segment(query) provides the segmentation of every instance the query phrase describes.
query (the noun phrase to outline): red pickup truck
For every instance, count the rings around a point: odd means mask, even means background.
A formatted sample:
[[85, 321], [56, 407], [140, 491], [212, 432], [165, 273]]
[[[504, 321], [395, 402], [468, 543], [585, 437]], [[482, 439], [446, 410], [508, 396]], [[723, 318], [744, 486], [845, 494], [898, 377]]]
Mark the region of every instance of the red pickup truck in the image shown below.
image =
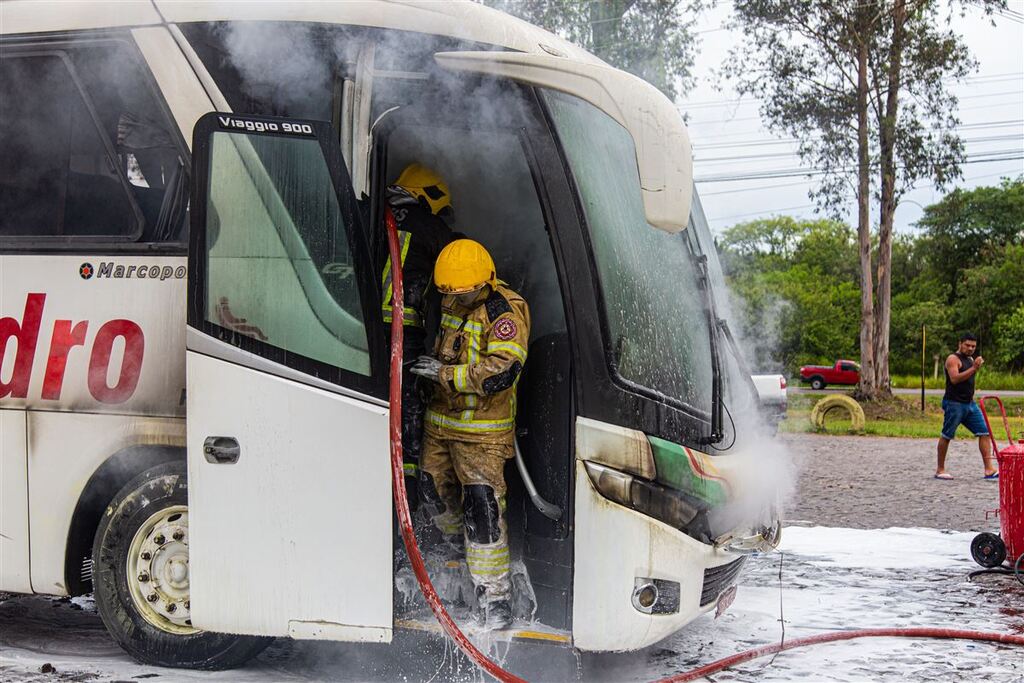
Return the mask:
[[812, 389], [819, 390], [825, 388], [828, 384], [843, 385], [856, 385], [859, 381], [859, 364], [849, 360], [837, 360], [834, 366], [804, 366], [800, 368], [800, 378], [802, 382], [810, 383]]

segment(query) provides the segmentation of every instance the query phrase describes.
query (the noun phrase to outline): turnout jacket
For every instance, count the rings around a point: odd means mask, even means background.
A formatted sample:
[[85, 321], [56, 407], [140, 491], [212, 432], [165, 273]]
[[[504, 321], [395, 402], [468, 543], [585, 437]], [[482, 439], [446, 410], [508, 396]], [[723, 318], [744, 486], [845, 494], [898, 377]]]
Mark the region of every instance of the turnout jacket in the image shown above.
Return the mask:
[[530, 328], [530, 315], [526, 301], [500, 281], [485, 301], [472, 309], [459, 306], [453, 296], [443, 297], [441, 326], [435, 342], [435, 355], [443, 364], [439, 372], [439, 380], [428, 408], [426, 419], [427, 430], [450, 438], [487, 443], [511, 443], [516, 413], [516, 386], [526, 360]]
[[[433, 298], [436, 316], [436, 291], [433, 287], [433, 269], [437, 258], [443, 248], [454, 239], [454, 234], [443, 219], [433, 214], [414, 198], [398, 196], [389, 199], [389, 207], [395, 218], [403, 269], [404, 299], [403, 325], [424, 328], [427, 310]], [[384, 323], [390, 323], [392, 316], [392, 266], [390, 256], [387, 256], [382, 275], [382, 318]]]

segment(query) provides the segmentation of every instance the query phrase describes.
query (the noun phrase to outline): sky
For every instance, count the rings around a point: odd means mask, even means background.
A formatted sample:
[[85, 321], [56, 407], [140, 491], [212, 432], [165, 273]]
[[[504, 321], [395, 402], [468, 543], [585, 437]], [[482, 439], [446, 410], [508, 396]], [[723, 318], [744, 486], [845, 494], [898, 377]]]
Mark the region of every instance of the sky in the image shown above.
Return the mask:
[[[720, 67], [732, 45], [739, 41], [739, 35], [725, 28], [732, 10], [732, 2], [722, 0], [717, 7], [704, 14], [694, 28], [702, 41], [695, 63], [697, 86], [679, 101], [681, 110], [686, 112], [694, 151], [694, 177], [711, 227], [716, 233], [739, 222], [783, 214], [809, 218], [818, 215], [807, 193], [813, 180], [802, 176], [781, 178], [715, 181], [705, 179], [748, 174], [768, 170], [791, 170], [803, 167], [792, 143], [768, 131], [758, 115], [758, 101], [740, 97], [713, 72]], [[1024, 17], [1024, 0], [1008, 0], [1009, 16], [985, 17], [980, 9], [969, 7], [965, 18], [955, 18], [953, 24], [978, 62], [977, 71], [950, 89], [960, 98], [959, 112], [968, 158], [995, 152], [1024, 152]], [[903, 197], [894, 217], [897, 232], [914, 232], [914, 223], [922, 214], [922, 207], [940, 200], [943, 194], [925, 180]], [[965, 164], [958, 187], [998, 184], [1000, 176], [1024, 174], [1024, 159]], [[856, 222], [855, 206], [851, 201], [844, 217], [853, 226]], [[877, 222], [877, 204], [873, 208], [873, 222]]]

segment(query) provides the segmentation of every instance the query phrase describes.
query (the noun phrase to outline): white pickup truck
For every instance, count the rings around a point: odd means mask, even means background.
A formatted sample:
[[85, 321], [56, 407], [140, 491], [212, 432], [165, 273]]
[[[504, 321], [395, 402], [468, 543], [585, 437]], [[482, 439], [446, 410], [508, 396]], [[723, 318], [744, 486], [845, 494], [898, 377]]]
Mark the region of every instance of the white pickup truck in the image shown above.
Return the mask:
[[787, 406], [787, 380], [782, 374], [764, 374], [751, 376], [758, 393], [763, 412], [769, 425], [776, 429], [779, 422], [786, 418]]

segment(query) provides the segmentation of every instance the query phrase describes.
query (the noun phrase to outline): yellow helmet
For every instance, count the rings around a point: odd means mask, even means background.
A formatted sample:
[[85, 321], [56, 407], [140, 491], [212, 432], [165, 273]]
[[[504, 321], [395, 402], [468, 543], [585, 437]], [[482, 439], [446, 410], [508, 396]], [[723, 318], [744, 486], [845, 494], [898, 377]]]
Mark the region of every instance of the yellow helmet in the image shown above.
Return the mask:
[[460, 294], [473, 291], [487, 284], [496, 285], [497, 280], [494, 262], [487, 250], [478, 242], [468, 239], [458, 239], [448, 244], [441, 252], [435, 264], [434, 279], [438, 290], [446, 294]]
[[447, 183], [434, 171], [418, 163], [412, 163], [403, 170], [394, 184], [400, 186], [416, 198], [426, 200], [433, 214], [437, 215], [444, 209], [451, 206], [450, 193]]

